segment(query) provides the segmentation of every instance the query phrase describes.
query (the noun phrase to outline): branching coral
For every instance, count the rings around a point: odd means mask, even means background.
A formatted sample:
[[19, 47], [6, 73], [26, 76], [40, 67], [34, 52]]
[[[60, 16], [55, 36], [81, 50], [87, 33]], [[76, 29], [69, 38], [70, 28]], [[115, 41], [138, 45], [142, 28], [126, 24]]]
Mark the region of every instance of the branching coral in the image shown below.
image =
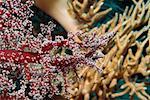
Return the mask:
[[[142, 100], [148, 100], [150, 99], [150, 95], [146, 92], [146, 83], [144, 82], [137, 82], [136, 79], [132, 78], [134, 75], [141, 74], [144, 78], [149, 77], [150, 73], [150, 55], [149, 51], [150, 45], [150, 18], [150, 4], [149, 0], [148, 0], [145, 4], [143, 0], [137, 1], [134, 0], [135, 6], [130, 8], [130, 10], [127, 6], [125, 12], [121, 15], [116, 14], [116, 16], [111, 20], [107, 23], [101, 26], [99, 29], [95, 30], [97, 33], [102, 34], [106, 32], [104, 31], [108, 31], [115, 27], [116, 23], [122, 23], [126, 21], [128, 23], [124, 26], [120, 27], [115, 37], [110, 42], [106, 47], [103, 52], [105, 52], [105, 54], [104, 58], [100, 58], [97, 62], [97, 66], [98, 66], [103, 69], [102, 73], [101, 74], [97, 73], [97, 71], [93, 69], [88, 67], [88, 66], [84, 68], [79, 70], [79, 80], [77, 83], [76, 81], [74, 85], [67, 90], [70, 92], [72, 100], [73, 99], [78, 99], [84, 97], [84, 100], [88, 100], [90, 98], [90, 94], [94, 92], [95, 93], [96, 93], [99, 99], [109, 99], [114, 98], [125, 95], [127, 92], [131, 96], [135, 95]], [[125, 90], [121, 91], [123, 92], [115, 93], [118, 81], [123, 79], [126, 82], [120, 88]]]
[[[73, 33], [75, 34], [68, 33], [68, 39], [65, 39], [61, 36], [56, 36], [54, 41], [52, 41], [51, 34], [52, 28], [49, 26], [56, 26], [52, 23], [47, 25], [41, 25], [42, 31], [48, 34], [45, 36], [42, 34], [37, 34], [36, 37], [34, 36], [32, 23], [29, 19], [33, 16], [33, 12], [27, 6], [31, 7], [34, 3], [31, 1], [22, 2], [22, 0], [11, 0], [13, 1], [5, 0], [7, 1], [2, 3], [2, 20], [0, 20], [2, 24], [2, 30], [0, 33], [1, 40], [0, 41], [0, 62], [1, 64], [0, 69], [5, 71], [0, 73], [1, 82], [4, 81], [7, 83], [2, 83], [0, 88], [2, 91], [3, 98], [5, 98], [5, 94], [9, 96], [12, 95], [17, 99], [36, 98], [39, 96], [43, 99], [48, 93], [51, 97], [54, 94], [60, 94], [59, 91], [58, 86], [64, 85], [61, 89], [65, 95], [67, 83], [65, 74], [66, 75], [68, 71], [66, 69], [72, 68], [73, 69], [79, 65], [88, 65], [101, 72], [101, 68], [95, 65], [95, 60], [91, 59], [94, 57], [94, 59], [103, 56], [101, 51], [113, 37], [122, 25], [121, 23], [109, 32], [101, 35], [102, 36], [97, 36], [94, 31], [89, 32], [89, 34], [85, 33], [79, 34], [81, 33]], [[18, 79], [19, 75], [14, 75], [14, 80], [6, 74], [4, 72], [10, 73], [14, 70], [8, 66], [15, 66], [19, 65], [24, 67], [18, 67], [13, 69], [20, 70], [23, 75], [22, 77]], [[14, 85], [15, 85], [16, 81], [20, 81], [21, 90], [19, 89], [12, 89]], [[71, 53], [67, 54], [63, 49], [67, 49]], [[78, 37], [78, 40], [74, 39], [75, 36], [80, 37], [81, 35], [81, 41]], [[100, 50], [98, 55], [95, 54], [97, 49], [101, 49]], [[9, 80], [13, 80], [13, 84], [9, 84]], [[62, 52], [58, 52], [57, 49], [61, 49]], [[8, 65], [4, 65], [4, 63], [8, 62]], [[85, 93], [88, 91], [84, 90], [83, 92]], [[21, 91], [21, 95], [17, 92]], [[34, 64], [37, 64], [35, 68]], [[7, 87], [3, 87], [4, 84]], [[3, 69], [4, 66], [7, 68]], [[127, 23], [126, 21], [123, 25]], [[38, 67], [40, 67], [38, 71]], [[63, 77], [58, 76], [64, 76]], [[88, 80], [87, 83], [88, 86]], [[9, 92], [11, 90], [13, 91]]]
[[111, 11], [111, 8], [108, 9], [103, 11], [100, 11], [100, 9], [104, 2], [104, 0], [70, 0], [68, 1], [69, 9], [68, 11], [80, 22], [81, 22], [82, 26], [81, 24], [82, 28], [80, 27], [78, 27], [85, 30], [89, 30], [87, 29], [90, 28], [94, 23], [98, 21], [108, 13]]
[[[60, 85], [61, 81], [64, 89], [61, 88], [65, 95], [67, 83], [66, 80], [69, 79], [66, 75], [70, 67], [73, 69], [78, 68], [78, 66], [83, 66], [83, 70], [79, 72], [79, 79], [73, 80], [78, 83], [75, 83], [69, 90], [72, 99], [80, 99], [83, 95], [85, 100], [89, 100], [91, 92], [95, 92], [99, 97], [103, 99], [108, 98], [112, 98], [123, 95], [129, 92], [131, 96], [135, 93], [139, 98], [144, 99], [149, 99], [149, 95], [145, 91], [145, 82], [138, 83], [130, 77], [136, 74], [140, 73], [146, 78], [150, 73], [149, 69], [150, 61], [149, 57], [150, 51], [149, 45], [150, 45], [149, 29], [150, 21], [149, 19], [150, 15], [150, 2], [144, 3], [142, 0], [138, 2], [134, 1], [136, 6], [129, 9], [127, 7], [123, 15], [117, 15], [110, 21], [99, 28], [95, 28], [88, 32], [82, 33], [76, 33], [74, 34], [68, 33], [68, 39], [65, 39], [59, 36], [56, 37], [55, 41], [52, 41], [51, 37], [51, 33], [52, 29], [47, 25], [41, 25], [43, 31], [48, 33], [45, 37], [41, 34], [38, 34], [35, 38], [32, 33], [32, 23], [28, 19], [32, 16], [31, 11], [26, 9], [34, 3], [27, 0], [26, 3], [21, 0], [15, 1], [17, 0], [6, 0], [6, 2], [1, 4], [3, 7], [1, 11], [2, 19], [1, 17], [0, 23], [2, 23], [0, 27], [1, 30], [0, 35], [1, 38], [0, 43], [0, 72], [0, 77], [2, 94], [1, 95], [6, 98], [5, 94], [10, 96], [11, 94], [16, 99], [25, 98], [29, 97], [34, 99], [39, 98], [43, 99], [47, 94], [52, 95], [58, 93]], [[91, 26], [97, 20], [110, 11], [110, 9], [103, 12], [99, 12], [99, 7], [101, 7], [103, 1], [101, 0], [99, 1], [83, 0], [83, 5], [80, 1], [74, 0], [71, 3], [70, 7], [76, 7], [71, 9], [77, 13], [79, 18], [83, 23], [88, 25], [87, 27]], [[122, 92], [118, 93], [114, 93], [113, 91], [119, 79], [125, 79], [125, 84], [120, 87], [126, 90]], [[19, 79], [21, 84], [19, 89], [13, 87]], [[64, 49], [70, 51], [70, 54], [67, 54]], [[59, 52], [55, 49], [61, 49], [62, 52]], [[10, 77], [8, 74], [12, 75], [14, 77]], [[79, 6], [82, 8], [75, 8]], [[78, 39], [74, 39], [75, 36]], [[115, 33], [117, 35], [114, 37]], [[8, 64], [4, 63], [8, 62]], [[7, 91], [10, 89], [11, 91]]]

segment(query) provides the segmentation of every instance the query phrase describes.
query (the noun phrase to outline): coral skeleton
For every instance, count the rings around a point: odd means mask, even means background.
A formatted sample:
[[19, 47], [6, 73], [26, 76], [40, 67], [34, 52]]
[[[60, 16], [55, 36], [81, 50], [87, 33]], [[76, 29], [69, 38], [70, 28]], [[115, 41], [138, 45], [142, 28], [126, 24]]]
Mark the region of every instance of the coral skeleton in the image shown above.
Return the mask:
[[[137, 82], [138, 74], [142, 75], [145, 79], [149, 79], [150, 71], [150, 16], [150, 1], [145, 2], [142, 0], [138, 0], [140, 1], [133, 0], [133, 1], [135, 5], [130, 7], [126, 7], [126, 8], [123, 14], [116, 14], [116, 16], [111, 20], [94, 31], [101, 34], [111, 31], [118, 23], [128, 22], [127, 23], [118, 29], [118, 31], [114, 37], [103, 50], [104, 56], [103, 58], [99, 58], [96, 62], [96, 65], [103, 70], [100, 74], [98, 71], [88, 66], [84, 66], [80, 69], [78, 71], [78, 81], [70, 85], [68, 89], [69, 93], [70, 91], [70, 96], [71, 100], [81, 99], [88, 100], [92, 97], [89, 96], [93, 93], [95, 93], [97, 98], [100, 100], [110, 100], [124, 95], [128, 93], [129, 93], [130, 98], [134, 98], [133, 97], [135, 94], [139, 99], [144, 100], [148, 100], [150, 99], [150, 95], [146, 92], [147, 90], [147, 82], [143, 81], [141, 82]], [[118, 87], [123, 91], [119, 92], [115, 92], [117, 91], [117, 85], [120, 80], [124, 80], [124, 84]], [[135, 76], [135, 78], [132, 77]]]
[[112, 8], [107, 9], [103, 11], [100, 11], [100, 9], [104, 2], [104, 0], [69, 0], [68, 2], [69, 8], [68, 10], [72, 16], [78, 20], [81, 24], [79, 27], [81, 29], [85, 31], [86, 31], [90, 30], [88, 29], [91, 28], [94, 23], [98, 21], [102, 18], [112, 10]]

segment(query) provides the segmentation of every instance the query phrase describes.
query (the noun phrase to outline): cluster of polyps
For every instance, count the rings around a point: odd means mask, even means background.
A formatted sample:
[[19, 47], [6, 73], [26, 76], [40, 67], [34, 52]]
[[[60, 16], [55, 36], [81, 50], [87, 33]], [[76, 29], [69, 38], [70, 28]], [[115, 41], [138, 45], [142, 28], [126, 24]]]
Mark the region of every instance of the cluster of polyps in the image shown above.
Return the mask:
[[[0, 59], [1, 63], [9, 62], [10, 66], [15, 65], [21, 65], [24, 67], [16, 67], [16, 70], [20, 70], [20, 72], [23, 76], [19, 79], [17, 78], [20, 77], [16, 75], [14, 80], [13, 78], [13, 85], [9, 84], [8, 84], [12, 89], [15, 81], [20, 79], [21, 83], [21, 89], [16, 92], [14, 91], [10, 92], [5, 88], [1, 85], [0, 89], [4, 90], [6, 89], [7, 91], [6, 93], [2, 92], [8, 95], [8, 93], [14, 96], [16, 96], [16, 98], [25, 98], [25, 96], [34, 97], [36, 94], [35, 98], [39, 96], [43, 96], [50, 92], [50, 94], [57, 93], [58, 91], [57, 86], [59, 83], [63, 83], [66, 87], [66, 80], [65, 76], [64, 79], [57, 76], [63, 76], [66, 71], [63, 69], [65, 68], [76, 66], [80, 64], [86, 64], [94, 67], [99, 70], [92, 59], [91, 59], [93, 56], [96, 50], [100, 48], [101, 46], [105, 46], [109, 40], [109, 39], [113, 37], [116, 30], [105, 35], [105, 34], [99, 38], [98, 37], [97, 39], [95, 34], [90, 35], [93, 37], [88, 39], [88, 35], [83, 36], [81, 42], [79, 43], [75, 42], [73, 38], [77, 36], [75, 35], [71, 35], [71, 33], [70, 32], [67, 40], [59, 37], [57, 37], [56, 41], [53, 41], [49, 38], [44, 37], [42, 34], [38, 34], [38, 36], [34, 37], [32, 33], [32, 27], [33, 29], [32, 23], [29, 19], [29, 17], [33, 16], [33, 12], [28, 8], [33, 5], [33, 1], [27, 0], [25, 4], [22, 0], [6, 0], [6, 2], [4, 2], [0, 3], [2, 7], [0, 10], [1, 17], [0, 18], [0, 30], [1, 28], [0, 37]], [[56, 53], [55, 52], [54, 48], [58, 48], [60, 47], [67, 48], [71, 49], [73, 53], [70, 55], [65, 54], [63, 55]], [[41, 25], [42, 31], [50, 33], [56, 25], [55, 26], [53, 23], [48, 26]], [[5, 86], [5, 82], [9, 83], [9, 79], [7, 74], [3, 75], [5, 73], [2, 71], [0, 74], [1, 82], [6, 81], [3, 83]], [[36, 63], [37, 65], [35, 66], [41, 65], [42, 67], [41, 69], [37, 70], [36, 71], [36, 67], [28, 66], [32, 63]], [[10, 69], [6, 69], [5, 68], [6, 72], [10, 73], [14, 70]], [[23, 92], [27, 91], [29, 88], [28, 94], [24, 94]], [[90, 46], [91, 41], [94, 41], [93, 42], [92, 46]], [[87, 50], [83, 51], [80, 49], [83, 48]], [[1, 65], [6, 67], [7, 68], [9, 66], [3, 65]], [[26, 87], [27, 84], [30, 84], [30, 86]], [[44, 87], [41, 90], [40, 87]], [[41, 74], [37, 76], [36, 75], [36, 74]], [[0, 68], [1, 70], [5, 69]], [[48, 81], [43, 81], [46, 80]]]
[[[36, 93], [32, 93], [32, 88], [37, 89], [41, 86], [46, 87], [45, 90], [53, 92], [50, 94], [57, 92], [55, 87], [55, 83], [53, 86], [46, 86], [48, 85], [42, 83], [42, 85], [34, 85], [32, 81], [33, 81], [34, 77], [33, 79], [34, 73], [31, 77], [32, 72], [33, 74], [35, 70], [30, 68], [29, 63], [39, 63], [40, 56], [39, 56], [38, 52], [40, 52], [44, 38], [41, 33], [36, 39], [32, 34], [32, 27], [33, 29], [32, 23], [29, 19], [29, 17], [33, 16], [33, 12], [28, 8], [33, 5], [33, 1], [31, 0], [25, 2], [27, 3], [24, 3], [20, 0], [15, 0], [9, 1], [11, 0], [6, 0], [5, 2], [1, 2], [0, 5], [1, 6], [0, 13], [0, 60], [1, 64], [0, 65], [0, 83], [1, 99], [4, 98], [12, 99], [17, 98], [26, 98], [24, 97], [28, 95], [24, 93], [27, 89], [26, 84], [30, 83], [31, 85], [31, 93], [27, 93], [31, 95], [30, 96], [34, 95]], [[43, 26], [45, 25], [41, 25], [41, 30], [44, 31], [48, 32], [49, 36], [55, 25], [51, 22], [48, 23], [50, 24]], [[44, 68], [43, 70], [43, 74], [47, 75], [47, 79], [45, 76], [44, 78], [50, 81], [51, 80], [55, 78], [56, 79], [58, 80], [56, 76], [57, 74], [55, 75], [48, 71], [48, 69]], [[44, 82], [42, 79], [41, 81], [39, 77], [35, 78], [39, 83]], [[46, 94], [44, 91], [41, 95], [42, 96]], [[19, 80], [20, 86], [15, 83], [18, 82]], [[47, 71], [48, 75], [44, 73]], [[21, 88], [16, 90], [17, 89], [19, 86]], [[45, 49], [43, 48], [46, 52], [46, 46]], [[49, 70], [51, 70], [50, 67]], [[11, 75], [12, 77], [9, 76]], [[48, 83], [51, 84], [50, 82]]]

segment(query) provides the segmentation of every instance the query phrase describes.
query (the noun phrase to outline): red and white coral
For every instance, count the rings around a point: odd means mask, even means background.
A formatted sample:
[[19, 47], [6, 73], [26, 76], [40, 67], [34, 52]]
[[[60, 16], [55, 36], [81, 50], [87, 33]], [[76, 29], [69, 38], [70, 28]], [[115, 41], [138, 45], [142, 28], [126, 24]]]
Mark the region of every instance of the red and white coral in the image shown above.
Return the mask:
[[[103, 35], [104, 36], [98, 37], [95, 32], [89, 35], [82, 33], [82, 43], [78, 43], [74, 41], [74, 37], [81, 35], [79, 32], [74, 35], [72, 33], [68, 33], [68, 39], [64, 39], [58, 35], [55, 41], [52, 41], [51, 38], [46, 38], [42, 34], [38, 34], [38, 36], [34, 38], [32, 31], [33, 28], [32, 23], [29, 19], [29, 17], [33, 16], [33, 12], [28, 8], [34, 4], [33, 0], [28, 0], [24, 3], [20, 0], [7, 0], [4, 2], [0, 3], [1, 8], [0, 11], [0, 16], [1, 14], [0, 21], [0, 59], [1, 65], [0, 69], [3, 71], [0, 74], [0, 89], [2, 89], [5, 94], [14, 96], [16, 98], [26, 98], [25, 93], [26, 84], [30, 83], [30, 91], [27, 96], [33, 96], [34, 98], [38, 97], [43, 98], [49, 91], [51, 96], [59, 91], [57, 87], [61, 82], [64, 87], [67, 86], [66, 77], [67, 71], [64, 69], [71, 67], [73, 68], [80, 64], [86, 64], [92, 66], [101, 71], [95, 64], [94, 60], [92, 59], [97, 49], [102, 47], [106, 45], [109, 40], [114, 36], [115, 32], [111, 32]], [[16, 70], [22, 69], [20, 73], [24, 77], [20, 80], [21, 85], [20, 90], [9, 93], [8, 92], [9, 89], [3, 86], [3, 85], [7, 84], [8, 87], [15, 89], [14, 84], [8, 77], [5, 73], [10, 73], [14, 69], [7, 69], [11, 66], [22, 66]], [[50, 54], [53, 49], [59, 47], [70, 48], [74, 54], [70, 55], [64, 54], [65, 55], [55, 54]], [[56, 25], [51, 22], [50, 21], [48, 25], [40, 24], [42, 32], [47, 32], [49, 37], [50, 37], [51, 33]], [[90, 50], [83, 52], [81, 49], [82, 47]], [[9, 62], [10, 65], [4, 65], [4, 63]], [[41, 68], [37, 69], [39, 65]], [[17, 79], [19, 76], [14, 77]], [[38, 64], [33, 66], [32, 64]], [[63, 90], [64, 92], [67, 90]], [[3, 66], [5, 69], [4, 71]]]

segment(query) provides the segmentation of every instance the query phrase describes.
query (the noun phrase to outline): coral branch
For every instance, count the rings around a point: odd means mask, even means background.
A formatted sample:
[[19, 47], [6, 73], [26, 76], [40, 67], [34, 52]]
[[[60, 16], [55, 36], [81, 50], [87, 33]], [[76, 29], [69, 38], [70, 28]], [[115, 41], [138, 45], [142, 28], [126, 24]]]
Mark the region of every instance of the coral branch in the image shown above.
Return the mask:
[[[149, 8], [150, 4], [149, 0], [148, 0], [145, 4], [143, 0], [136, 1], [134, 0], [135, 6], [131, 6], [131, 8], [127, 7], [124, 13], [121, 15], [116, 14], [116, 16], [111, 20], [104, 25], [100, 26], [101, 27], [93, 30], [95, 32], [102, 30], [100, 34], [102, 34], [115, 28], [118, 24], [126, 22], [125, 24], [121, 24], [121, 27], [119, 27], [115, 36], [107, 45], [106, 48], [102, 49], [104, 53], [105, 54], [103, 58], [99, 58], [96, 62], [96, 64], [98, 67], [103, 69], [102, 73], [98, 73], [93, 74], [92, 70], [94, 69], [87, 67], [80, 70], [79, 71], [81, 79], [78, 79], [80, 80], [74, 83], [79, 85], [71, 89], [76, 89], [76, 92], [70, 96], [74, 99], [84, 96], [84, 97], [88, 97], [88, 94], [92, 93], [96, 93], [99, 99], [110, 99], [122, 96], [128, 93], [129, 93], [130, 96], [137, 95], [138, 98], [144, 100], [149, 100], [149, 95], [146, 91], [146, 83], [143, 78], [142, 82], [137, 82], [137, 78], [141, 76], [138, 74], [143, 75], [144, 78], [149, 77], [150, 73], [149, 69], [150, 63], [150, 51], [149, 47], [150, 45], [149, 28], [150, 28], [149, 24], [150, 20], [148, 17], [150, 17], [149, 13], [150, 9]], [[119, 88], [124, 90], [118, 93], [114, 92], [116, 89], [117, 83], [119, 80], [123, 80], [126, 82]], [[87, 94], [81, 92], [84, 88], [79, 91], [79, 87], [81, 84], [89, 91], [85, 93]], [[94, 84], [95, 85], [90, 85], [90, 89], [84, 85]], [[88, 79], [88, 84], [84, 84]], [[77, 96], [76, 93], [80, 93]], [[132, 77], [135, 76], [137, 77]], [[82, 79], [82, 83], [81, 82]]]
[[78, 27], [81, 29], [87, 30], [86, 29], [91, 27], [95, 22], [99, 20], [112, 10], [111, 8], [105, 10], [100, 12], [101, 11], [99, 11], [104, 2], [104, 0], [97, 0], [99, 1], [93, 0], [94, 1], [90, 0], [70, 0], [68, 3], [68, 4], [70, 8], [69, 7], [69, 12], [76, 18], [77, 18], [80, 23], [81, 21], [81, 25], [83, 23], [82, 27]]

